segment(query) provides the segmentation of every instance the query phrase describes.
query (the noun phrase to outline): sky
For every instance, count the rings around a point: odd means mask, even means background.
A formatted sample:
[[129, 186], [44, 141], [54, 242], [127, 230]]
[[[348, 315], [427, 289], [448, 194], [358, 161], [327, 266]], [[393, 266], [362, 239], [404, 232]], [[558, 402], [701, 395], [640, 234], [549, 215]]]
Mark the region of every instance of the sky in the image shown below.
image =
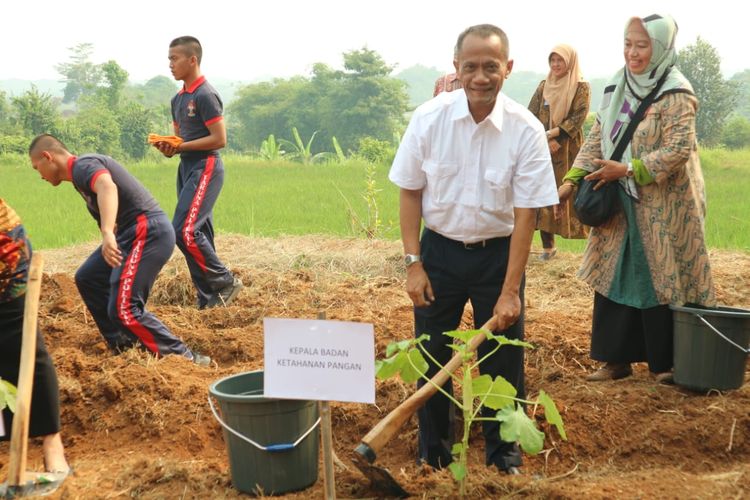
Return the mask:
[[568, 43], [577, 49], [585, 78], [607, 78], [623, 64], [621, 47], [625, 22], [631, 16], [644, 17], [656, 12], [671, 14], [678, 24], [677, 50], [694, 43], [699, 36], [716, 48], [722, 60], [722, 71], [726, 77], [750, 67], [750, 58], [743, 42], [750, 27], [738, 11], [737, 0], [713, 0], [707, 4], [685, 0], [630, 0], [623, 2], [580, 0], [567, 4], [556, 0], [473, 0], [469, 1], [383, 0], [371, 3], [358, 0], [273, 0], [264, 2], [244, 0], [201, 0], [157, 1], [131, 0], [122, 2], [71, 0], [6, 0], [2, 8], [3, 25], [0, 30], [3, 52], [0, 79], [61, 79], [54, 66], [70, 60], [70, 48], [82, 43], [93, 43], [92, 63], [114, 60], [129, 73], [131, 82], [142, 82], [158, 75], [170, 76], [167, 58], [169, 41], [180, 35], [193, 35], [200, 39], [205, 51], [201, 71], [209, 78], [248, 82], [271, 77], [287, 78], [294, 75], [309, 75], [313, 63], [322, 62], [336, 68], [342, 68], [342, 53], [366, 47], [379, 53], [388, 64], [396, 67], [396, 72], [418, 64], [448, 72], [452, 70], [452, 53], [457, 35], [468, 26], [481, 23], [495, 23], [507, 32], [515, 71], [547, 72], [548, 51], [557, 43]]

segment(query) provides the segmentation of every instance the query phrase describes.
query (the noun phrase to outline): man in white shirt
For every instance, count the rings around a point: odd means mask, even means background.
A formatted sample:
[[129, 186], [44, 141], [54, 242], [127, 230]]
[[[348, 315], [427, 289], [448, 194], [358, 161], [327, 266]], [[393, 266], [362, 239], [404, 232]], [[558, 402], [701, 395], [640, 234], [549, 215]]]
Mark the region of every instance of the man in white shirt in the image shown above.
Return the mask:
[[[406, 289], [414, 304], [416, 335], [431, 334], [427, 349], [443, 365], [453, 355], [442, 332], [458, 329], [466, 301], [471, 300], [477, 329], [494, 315], [498, 316], [493, 329], [511, 338], [522, 339], [524, 274], [535, 225], [535, 208], [558, 204], [552, 165], [543, 126], [528, 110], [499, 92], [514, 63], [509, 59], [507, 35], [498, 27], [486, 24], [469, 27], [457, 39], [454, 63], [463, 88], [442, 93], [416, 110], [402, 140], [388, 176], [400, 189], [400, 221], [407, 273]], [[436, 468], [445, 467], [453, 460], [450, 452], [453, 441], [452, 402], [438, 393], [419, 412], [419, 459]], [[517, 388], [519, 398], [524, 396], [523, 349], [506, 345], [480, 365], [480, 371], [494, 376], [501, 375]], [[500, 440], [498, 422], [483, 422], [487, 462], [510, 474], [517, 474], [522, 459], [516, 445]], [[478, 349], [480, 358], [497, 344], [486, 342]], [[437, 373], [437, 367], [431, 363], [427, 376]], [[421, 240], [419, 236], [421, 221], [425, 220]], [[485, 416], [494, 416], [495, 411], [486, 410]], [[444, 389], [452, 392], [450, 380]]]

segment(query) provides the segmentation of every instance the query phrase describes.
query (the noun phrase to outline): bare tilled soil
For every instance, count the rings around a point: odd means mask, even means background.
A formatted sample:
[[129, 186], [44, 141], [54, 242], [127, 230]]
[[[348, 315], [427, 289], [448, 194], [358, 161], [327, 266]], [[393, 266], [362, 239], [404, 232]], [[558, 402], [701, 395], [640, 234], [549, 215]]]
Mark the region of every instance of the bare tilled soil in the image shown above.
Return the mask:
[[[400, 243], [306, 236], [268, 239], [227, 236], [218, 237], [219, 254], [247, 285], [231, 307], [199, 311], [193, 306], [193, 294], [183, 259], [177, 252], [157, 280], [149, 307], [195, 350], [210, 355], [216, 362], [211, 368], [198, 367], [177, 356], [155, 359], [137, 350], [118, 356], [110, 355], [76, 291], [72, 273], [96, 244], [45, 252], [45, 275], [39, 321], [59, 374], [64, 441], [76, 475], [69, 477], [54, 497], [92, 499], [119, 498], [234, 498], [241, 495], [231, 485], [227, 449], [219, 426], [207, 406], [208, 385], [225, 376], [263, 368], [263, 317], [315, 318], [323, 310], [329, 319], [373, 323], [379, 357], [389, 342], [412, 336], [412, 309], [404, 292]], [[583, 377], [597, 366], [588, 356], [592, 292], [575, 277], [580, 255], [560, 254], [544, 264], [531, 255], [527, 276], [527, 339], [537, 347], [526, 354], [527, 391], [532, 395], [542, 388], [552, 396], [562, 413], [569, 440], [564, 441], [550, 428], [543, 453], [525, 457], [522, 476], [505, 476], [483, 465], [483, 444], [478, 430], [473, 436], [468, 489], [469, 498], [531, 497], [539, 498], [750, 498], [750, 384], [736, 391], [701, 393], [654, 383], [645, 365], [637, 365], [633, 377], [614, 382], [586, 383]], [[340, 498], [372, 498], [378, 496], [349, 458], [360, 438], [415, 389], [391, 379], [377, 384], [377, 405], [332, 403], [334, 449], [341, 462], [336, 469], [336, 491]], [[379, 455], [376, 464], [385, 467], [417, 498], [455, 497], [458, 491], [448, 471], [435, 472], [416, 465], [416, 422], [413, 417]], [[719, 299], [722, 304], [750, 309], [750, 254], [713, 251], [712, 260]], [[311, 488], [283, 498], [322, 498], [323, 474]], [[30, 449], [29, 469], [43, 469], [38, 441]], [[8, 442], [0, 444], [0, 479], [7, 475]], [[467, 307], [463, 328], [472, 324], [471, 311]]]

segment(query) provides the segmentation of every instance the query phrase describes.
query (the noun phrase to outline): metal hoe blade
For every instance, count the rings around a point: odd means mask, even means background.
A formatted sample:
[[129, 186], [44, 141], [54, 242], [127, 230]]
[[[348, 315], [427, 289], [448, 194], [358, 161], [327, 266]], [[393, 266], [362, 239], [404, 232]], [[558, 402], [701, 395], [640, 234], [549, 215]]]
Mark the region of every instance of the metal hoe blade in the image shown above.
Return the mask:
[[357, 467], [369, 480], [371, 489], [387, 497], [394, 498], [406, 498], [411, 495], [405, 490], [404, 490], [386, 469], [373, 465], [375, 458], [375, 454], [373, 450], [365, 444], [360, 444], [354, 451], [351, 457], [353, 462]]

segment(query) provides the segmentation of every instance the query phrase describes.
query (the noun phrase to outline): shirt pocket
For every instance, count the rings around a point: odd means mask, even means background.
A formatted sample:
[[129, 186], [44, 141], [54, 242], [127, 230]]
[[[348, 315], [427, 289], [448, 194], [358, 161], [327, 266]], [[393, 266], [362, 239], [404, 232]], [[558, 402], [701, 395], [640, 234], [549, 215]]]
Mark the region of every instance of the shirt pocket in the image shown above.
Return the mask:
[[486, 169], [484, 175], [481, 190], [481, 206], [483, 210], [496, 213], [505, 211], [512, 207], [511, 169]]
[[423, 169], [427, 177], [427, 183], [430, 200], [434, 203], [439, 205], [454, 204], [458, 202], [461, 188], [458, 178], [458, 164], [453, 162], [426, 160], [423, 164]]

